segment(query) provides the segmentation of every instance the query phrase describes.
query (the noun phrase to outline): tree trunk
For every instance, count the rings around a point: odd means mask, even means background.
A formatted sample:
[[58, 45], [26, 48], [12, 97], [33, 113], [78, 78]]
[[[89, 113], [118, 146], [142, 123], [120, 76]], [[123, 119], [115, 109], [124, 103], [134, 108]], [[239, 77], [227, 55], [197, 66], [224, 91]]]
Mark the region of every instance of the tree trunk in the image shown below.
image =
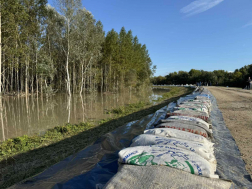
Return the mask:
[[14, 63], [14, 58], [13, 60], [13, 64], [11, 66], [11, 86], [10, 91], [13, 92], [14, 86], [13, 88], [14, 78], [14, 73], [13, 75], [14, 69], [13, 67]]
[[26, 56], [25, 70], [25, 95], [28, 96], [28, 61]]
[[101, 64], [101, 93], [103, 90], [103, 69]]
[[84, 75], [83, 71], [84, 63], [82, 63], [81, 66], [81, 80], [80, 93], [81, 96], [83, 89], [83, 82], [84, 80], [83, 73]]
[[43, 95], [43, 88], [42, 81], [43, 79], [41, 75], [40, 77], [40, 85], [41, 95]]
[[36, 82], [36, 93], [38, 97], [39, 86], [38, 77], [37, 71], [38, 67], [37, 62], [37, 43], [36, 45], [35, 58], [36, 74], [35, 76]]
[[[2, 92], [2, 43], [1, 39], [2, 41], [1, 36], [1, 32], [2, 34], [1, 29], [2, 29], [1, 24], [2, 24], [1, 21], [1, 13], [2, 9], [1, 11], [0, 9], [0, 96]], [[0, 8], [1, 10], [1, 1], [0, 3]]]
[[75, 66], [75, 62], [73, 62], [73, 67], [72, 72], [73, 78], [72, 76], [73, 82], [72, 90], [74, 94], [76, 90], [76, 75], [75, 70], [76, 72]]
[[66, 67], [67, 81], [66, 79], [67, 87], [67, 92], [70, 97], [71, 95], [70, 81], [69, 72], [69, 67], [68, 69], [69, 63], [69, 52], [70, 50], [69, 39], [70, 41], [69, 36], [69, 26], [70, 28], [69, 23], [69, 18], [67, 21], [67, 26], [68, 24], [67, 29], [67, 56], [66, 63]]

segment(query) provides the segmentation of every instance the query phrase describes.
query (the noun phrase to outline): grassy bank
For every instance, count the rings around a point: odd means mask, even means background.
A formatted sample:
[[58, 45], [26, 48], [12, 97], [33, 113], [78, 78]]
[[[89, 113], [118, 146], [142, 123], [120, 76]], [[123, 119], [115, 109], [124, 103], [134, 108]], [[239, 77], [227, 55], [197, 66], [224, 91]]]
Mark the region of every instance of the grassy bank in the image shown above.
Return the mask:
[[128, 122], [139, 119], [149, 114], [153, 113], [157, 110], [180, 97], [191, 92], [193, 89], [180, 87], [178, 88], [172, 87], [170, 91], [157, 100], [155, 105], [153, 105], [148, 102], [141, 102], [110, 110], [108, 113], [113, 114], [113, 118], [102, 120], [100, 120], [98, 125], [89, 122], [72, 125], [73, 124], [67, 124], [63, 126], [59, 126], [49, 130], [42, 136], [35, 135], [33, 136], [23, 136], [7, 140], [0, 145], [0, 170], [1, 168], [0, 183], [2, 189], [9, 186], [24, 179], [34, 175], [44, 170], [50, 166], [77, 152], [86, 147], [103, 135]]

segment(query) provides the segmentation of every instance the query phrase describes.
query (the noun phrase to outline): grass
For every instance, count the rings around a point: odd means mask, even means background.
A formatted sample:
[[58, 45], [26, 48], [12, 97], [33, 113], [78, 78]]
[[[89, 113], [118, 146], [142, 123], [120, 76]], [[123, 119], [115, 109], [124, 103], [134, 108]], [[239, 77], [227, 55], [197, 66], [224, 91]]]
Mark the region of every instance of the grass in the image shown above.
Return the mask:
[[143, 108], [147, 106], [151, 105], [151, 102], [138, 101], [140, 102], [136, 103], [129, 104], [126, 106], [121, 106], [117, 108], [113, 108], [113, 109], [107, 112], [107, 114], [123, 115], [126, 115], [130, 113], [134, 112]]
[[56, 127], [47, 131], [43, 136], [33, 135], [35, 136], [23, 136], [7, 140], [0, 145], [0, 188], [5, 188], [43, 171], [50, 166], [83, 149], [95, 141], [103, 135], [131, 121], [137, 120], [156, 111], [166, 105], [170, 102], [176, 100], [181, 96], [191, 93], [193, 89], [180, 87], [178, 89], [171, 87], [169, 92], [164, 94], [163, 97], [156, 100], [155, 106], [148, 102], [140, 102], [117, 108], [110, 110], [109, 113], [114, 114], [113, 118], [104, 119], [99, 121], [97, 125], [89, 122], [77, 124], [68, 124]]
[[47, 130], [45, 134], [42, 136], [37, 135], [29, 136], [26, 135], [7, 140], [0, 145], [0, 161], [17, 154], [36, 149], [40, 147], [45, 146], [49, 144], [57, 142], [67, 137], [72, 136], [79, 133], [94, 127], [94, 124], [89, 122], [85, 122], [87, 123], [73, 124], [67, 124], [63, 126], [56, 126], [55, 128]]
[[[140, 102], [130, 104], [126, 106], [121, 106], [117, 108], [114, 108], [106, 113], [110, 114], [114, 114], [122, 116], [122, 115], [126, 115], [133, 112], [140, 110], [145, 107], [152, 105], [152, 103], [150, 101], [146, 102], [142, 101], [138, 101]], [[164, 100], [172, 97], [180, 93], [184, 88], [172, 87], [167, 87], [169, 90], [170, 88], [169, 92], [163, 94], [161, 98], [160, 96], [157, 100], [154, 100], [154, 102], [159, 102], [164, 101]]]

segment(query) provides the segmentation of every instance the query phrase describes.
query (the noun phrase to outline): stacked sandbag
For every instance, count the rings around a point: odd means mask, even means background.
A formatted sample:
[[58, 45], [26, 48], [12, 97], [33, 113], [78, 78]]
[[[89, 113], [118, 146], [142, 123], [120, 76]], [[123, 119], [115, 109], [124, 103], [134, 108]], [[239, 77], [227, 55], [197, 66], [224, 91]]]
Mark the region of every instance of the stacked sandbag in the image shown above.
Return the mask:
[[131, 147], [140, 146], [150, 146], [148, 145], [156, 146], [154, 145], [162, 146], [166, 146], [180, 148], [186, 149], [192, 152], [194, 152], [201, 156], [210, 162], [215, 163], [216, 161], [215, 156], [214, 158], [213, 143], [209, 143], [207, 144], [191, 141], [186, 140], [182, 139], [174, 138], [169, 138], [158, 136], [147, 134], [142, 134], [135, 138], [132, 142]]
[[119, 154], [119, 163], [124, 164], [143, 166], [165, 166], [182, 170], [189, 173], [210, 178], [218, 178], [218, 175], [215, 174], [216, 170], [216, 159], [214, 155], [214, 144], [210, 140], [212, 136], [211, 123], [210, 125], [209, 114], [211, 110], [211, 103], [209, 94], [201, 94], [192, 97], [188, 96], [179, 100], [177, 106], [173, 110], [167, 114], [166, 119], [162, 119], [153, 129], [144, 130], [144, 134], [140, 135], [133, 139], [131, 146], [120, 151]]
[[160, 165], [167, 166], [183, 170], [192, 174], [194, 174], [212, 178], [218, 178], [218, 175], [215, 175], [216, 167], [216, 163], [212, 163], [208, 161], [201, 156], [194, 152], [181, 148], [177, 148], [171, 147], [167, 145], [152, 145], [150, 146], [140, 146], [125, 148], [119, 152], [119, 162], [128, 164], [144, 166], [155, 165]]

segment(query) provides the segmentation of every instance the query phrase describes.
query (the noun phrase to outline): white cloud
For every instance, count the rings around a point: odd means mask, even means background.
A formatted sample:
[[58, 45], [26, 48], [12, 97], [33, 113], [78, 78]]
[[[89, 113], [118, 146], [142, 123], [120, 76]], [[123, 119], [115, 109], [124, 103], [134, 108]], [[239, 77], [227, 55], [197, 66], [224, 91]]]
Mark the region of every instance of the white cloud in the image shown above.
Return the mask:
[[252, 26], [252, 21], [250, 21], [250, 22], [244, 25], [243, 27], [245, 27]]
[[180, 10], [180, 12], [186, 14], [186, 16], [189, 16], [201, 13], [210, 9], [222, 2], [225, 0], [196, 0], [194, 1], [188, 5], [184, 7]]

